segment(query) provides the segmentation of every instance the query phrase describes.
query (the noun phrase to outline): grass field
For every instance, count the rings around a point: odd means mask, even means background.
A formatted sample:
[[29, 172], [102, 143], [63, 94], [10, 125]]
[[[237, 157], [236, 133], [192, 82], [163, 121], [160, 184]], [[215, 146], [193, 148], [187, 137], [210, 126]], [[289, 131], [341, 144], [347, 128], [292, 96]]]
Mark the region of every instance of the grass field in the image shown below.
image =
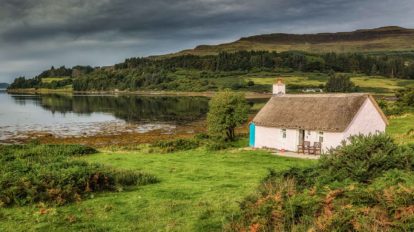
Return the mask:
[[399, 116], [392, 116], [389, 120], [390, 124], [387, 128], [387, 133], [391, 135], [398, 143], [405, 144], [410, 143], [414, 143], [414, 113], [410, 113]]
[[[327, 74], [319, 73], [303, 73], [298, 72], [294, 73], [274, 73], [273, 75], [269, 75], [269, 73], [263, 73], [251, 74], [243, 76], [244, 80], [247, 81], [252, 80], [255, 84], [262, 85], [270, 85], [274, 83], [277, 77], [282, 78], [288, 86], [291, 85], [296, 85], [314, 87], [325, 84], [328, 79]], [[393, 93], [397, 90], [407, 87], [414, 87], [414, 80], [397, 79], [387, 78], [379, 76], [370, 76], [354, 75], [350, 78], [355, 84], [360, 87], [360, 91], [366, 92], [379, 93], [389, 94]]]
[[50, 83], [54, 81], [60, 81], [65, 80], [71, 78], [69, 77], [50, 77], [46, 78], [43, 78], [41, 79], [42, 83]]
[[168, 231], [220, 231], [227, 218], [238, 210], [238, 203], [245, 197], [253, 192], [260, 182], [267, 174], [269, 169], [281, 170], [289, 167], [310, 165], [312, 161], [276, 157], [264, 151], [244, 151], [236, 149], [218, 152], [208, 152], [202, 149], [170, 154], [148, 154], [137, 152], [115, 152], [101, 153], [84, 158], [87, 160], [125, 169], [145, 171], [154, 175], [161, 179], [161, 183], [131, 189], [116, 193], [107, 193], [96, 195], [97, 197], [61, 207], [52, 208], [42, 215], [39, 206], [0, 208], [0, 231]]

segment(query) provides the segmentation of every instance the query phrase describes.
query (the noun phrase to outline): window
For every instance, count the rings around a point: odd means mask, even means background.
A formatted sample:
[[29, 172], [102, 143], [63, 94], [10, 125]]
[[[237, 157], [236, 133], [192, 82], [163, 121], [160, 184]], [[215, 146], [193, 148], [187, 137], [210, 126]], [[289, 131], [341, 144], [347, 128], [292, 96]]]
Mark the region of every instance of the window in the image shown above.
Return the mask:
[[286, 129], [282, 129], [282, 138], [286, 138]]
[[323, 132], [319, 132], [319, 142], [322, 143], [323, 141]]

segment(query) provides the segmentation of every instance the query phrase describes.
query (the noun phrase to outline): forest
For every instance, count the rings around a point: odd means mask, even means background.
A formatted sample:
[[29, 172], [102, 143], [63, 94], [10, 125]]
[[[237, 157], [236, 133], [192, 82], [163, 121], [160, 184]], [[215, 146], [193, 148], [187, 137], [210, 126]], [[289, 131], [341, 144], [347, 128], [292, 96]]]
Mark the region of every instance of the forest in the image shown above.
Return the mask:
[[[104, 67], [76, 66], [72, 68], [61, 67], [57, 69], [53, 67], [30, 79], [23, 77], [16, 78], [9, 89], [32, 88], [49, 88], [54, 89], [72, 85], [75, 91], [135, 90], [147, 89], [152, 90], [168, 90], [203, 91], [217, 89], [216, 80], [222, 77], [223, 73], [236, 72], [246, 72], [270, 71], [289, 72], [297, 71], [304, 72], [320, 72], [327, 73], [331, 72], [354, 73], [376, 76], [383, 76], [391, 78], [414, 79], [414, 63], [411, 57], [399, 57], [394, 54], [381, 53], [377, 54], [348, 53], [344, 54], [331, 53], [321, 54], [313, 54], [302, 52], [283, 52], [251, 51], [240, 51], [232, 53], [222, 52], [217, 55], [198, 56], [192, 55], [183, 55], [165, 58], [149, 57], [145, 58], [139, 57], [127, 59], [123, 62], [110, 67]], [[199, 71], [199, 75], [186, 75], [184, 80], [177, 81], [175, 73], [180, 70], [192, 70]], [[49, 82], [41, 81], [51, 77], [70, 77], [69, 79], [57, 80]]]

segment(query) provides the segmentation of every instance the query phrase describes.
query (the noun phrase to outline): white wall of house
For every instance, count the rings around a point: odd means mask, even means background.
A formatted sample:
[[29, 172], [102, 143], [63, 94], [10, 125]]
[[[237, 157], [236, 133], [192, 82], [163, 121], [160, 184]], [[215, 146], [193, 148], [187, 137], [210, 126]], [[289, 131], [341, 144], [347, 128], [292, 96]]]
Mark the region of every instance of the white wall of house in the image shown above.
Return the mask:
[[380, 132], [385, 132], [386, 124], [370, 99], [366, 99], [366, 100], [344, 133], [344, 139], [345, 139], [352, 135], [362, 134], [366, 135], [370, 134], [374, 134]]
[[[385, 131], [386, 125], [380, 114], [376, 109], [371, 100], [367, 99], [362, 106], [348, 127], [344, 132], [337, 133], [333, 132], [309, 131], [305, 130], [305, 141], [310, 141], [311, 145], [320, 141], [322, 136], [322, 151], [326, 151], [329, 149], [339, 146], [343, 140], [345, 140], [352, 135], [362, 134], [367, 135]], [[256, 126], [255, 133], [255, 147], [262, 148], [269, 148], [282, 149], [290, 151], [297, 151], [297, 147], [299, 143], [299, 130], [295, 129], [286, 129], [286, 138], [283, 138], [283, 128], [278, 128]]]
[[332, 148], [335, 148], [341, 144], [341, 143], [344, 139], [344, 133], [326, 132], [324, 132], [324, 139], [322, 145], [322, 151], [325, 152]]
[[283, 129], [279, 128], [264, 127], [260, 126], [256, 126], [255, 131], [255, 147], [262, 148], [269, 148], [282, 149], [292, 151], [296, 151], [299, 138], [298, 130], [292, 129], [286, 129], [286, 138], [283, 138]]
[[[274, 128], [268, 127], [256, 126], [255, 133], [255, 147], [260, 148], [266, 148], [283, 149], [289, 151], [297, 152], [297, 147], [299, 143], [299, 130], [295, 129], [286, 129], [286, 138], [283, 138], [283, 128]], [[324, 132], [321, 135], [320, 131], [305, 131], [305, 141], [310, 141], [312, 146], [315, 142], [319, 142], [321, 136], [323, 141], [322, 144], [322, 150], [327, 151], [328, 149], [337, 147], [341, 142], [344, 138], [344, 133], [340, 133]]]

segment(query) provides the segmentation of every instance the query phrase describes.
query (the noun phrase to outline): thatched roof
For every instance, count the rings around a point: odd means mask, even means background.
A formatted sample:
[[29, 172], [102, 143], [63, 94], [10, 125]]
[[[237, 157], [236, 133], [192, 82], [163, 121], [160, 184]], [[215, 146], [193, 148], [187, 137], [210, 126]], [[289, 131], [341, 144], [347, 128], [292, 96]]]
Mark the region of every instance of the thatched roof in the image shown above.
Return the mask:
[[298, 94], [292, 95], [288, 94], [280, 96], [273, 96], [268, 102], [260, 111], [253, 120], [256, 125], [260, 126], [284, 128], [337, 132], [344, 132], [367, 98], [370, 99], [387, 124], [386, 118], [371, 95], [362, 93], [353, 93], [351, 94]]

